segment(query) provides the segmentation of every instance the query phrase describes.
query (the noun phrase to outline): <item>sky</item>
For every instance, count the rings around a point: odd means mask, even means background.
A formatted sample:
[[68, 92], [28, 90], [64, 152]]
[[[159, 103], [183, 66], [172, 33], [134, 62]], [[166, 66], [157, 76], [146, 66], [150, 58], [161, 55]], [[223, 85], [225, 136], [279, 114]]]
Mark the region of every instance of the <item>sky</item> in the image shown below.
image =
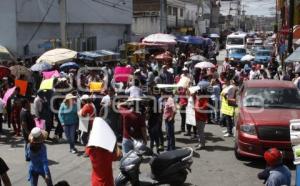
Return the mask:
[[275, 9], [276, 1], [274, 0], [242, 0], [242, 5], [245, 5], [246, 14], [249, 15], [260, 15], [271, 16], [271, 13], [270, 8], [273, 8], [275, 12]]

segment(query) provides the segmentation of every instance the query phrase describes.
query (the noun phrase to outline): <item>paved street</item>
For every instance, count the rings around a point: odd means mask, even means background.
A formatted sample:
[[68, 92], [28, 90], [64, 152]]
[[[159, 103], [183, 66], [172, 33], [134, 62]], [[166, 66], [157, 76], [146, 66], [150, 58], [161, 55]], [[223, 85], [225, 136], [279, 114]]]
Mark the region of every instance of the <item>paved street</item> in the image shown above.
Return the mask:
[[[233, 151], [233, 138], [228, 138], [224, 139], [222, 136], [222, 130], [219, 126], [213, 125], [207, 125], [206, 127], [207, 149], [205, 150], [195, 152], [194, 157], [194, 162], [192, 168], [192, 173], [188, 175], [187, 185], [224, 186], [229, 186], [238, 185], [243, 186], [264, 185], [256, 177], [257, 173], [263, 169], [265, 165], [262, 160], [243, 161], [239, 161], [235, 159]], [[90, 173], [91, 169], [89, 159], [83, 157], [82, 154], [84, 148], [79, 146], [80, 155], [74, 155], [68, 152], [68, 144], [55, 144], [57, 145], [48, 144], [48, 156], [50, 164], [50, 168], [54, 182], [55, 183], [62, 180], [66, 180], [72, 185], [84, 186], [89, 185]], [[14, 186], [23, 186], [29, 184], [26, 182], [27, 176], [27, 164], [24, 159], [24, 146], [20, 139], [9, 138], [7, 141], [5, 136], [1, 136], [0, 141], [0, 147], [1, 157], [6, 160], [10, 168], [9, 175]], [[176, 144], [178, 147], [195, 146], [197, 143], [182, 135], [176, 134]], [[149, 169], [148, 164], [144, 164], [141, 169], [143, 173], [149, 174]], [[177, 132], [179, 129], [180, 118], [177, 114], [176, 123]], [[114, 165], [114, 174], [118, 174], [118, 161]], [[293, 183], [295, 178], [295, 172], [293, 169]], [[41, 179], [40, 185], [44, 185]]]

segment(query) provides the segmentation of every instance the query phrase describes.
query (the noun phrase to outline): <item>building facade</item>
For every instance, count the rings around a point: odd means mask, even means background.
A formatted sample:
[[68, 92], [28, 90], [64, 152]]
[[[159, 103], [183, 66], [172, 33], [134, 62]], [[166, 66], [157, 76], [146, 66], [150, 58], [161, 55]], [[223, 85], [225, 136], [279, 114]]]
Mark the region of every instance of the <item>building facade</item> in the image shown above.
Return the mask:
[[[88, 0], [66, 0], [66, 18], [67, 22], [66, 26], [67, 42], [67, 47], [79, 51], [102, 49], [116, 50], [123, 43], [130, 40], [132, 17], [132, 0], [112, 0], [108, 1]], [[6, 47], [17, 55], [21, 55], [40, 54], [51, 48], [60, 46], [60, 20], [59, 1], [55, 0], [37, 0], [33, 1], [25, 0], [1, 0], [0, 13], [0, 24], [5, 26], [0, 26], [0, 44]]]
[[183, 0], [155, 0], [151, 1], [143, 0], [133, 0], [133, 15], [132, 32], [138, 36], [143, 37], [147, 35], [160, 32], [178, 34], [194, 34], [195, 30], [195, 24], [197, 17], [197, 5], [196, 0], [189, 0], [191, 1]]

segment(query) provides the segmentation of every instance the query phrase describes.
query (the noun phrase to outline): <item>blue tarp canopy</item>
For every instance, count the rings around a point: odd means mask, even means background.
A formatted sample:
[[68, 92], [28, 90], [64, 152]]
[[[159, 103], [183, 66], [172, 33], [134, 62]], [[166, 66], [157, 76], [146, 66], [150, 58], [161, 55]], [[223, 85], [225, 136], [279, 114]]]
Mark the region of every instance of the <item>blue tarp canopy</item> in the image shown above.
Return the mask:
[[95, 51], [86, 51], [78, 53], [78, 58], [84, 60], [93, 61], [93, 60], [106, 62], [110, 61], [114, 61], [119, 60], [120, 56], [120, 54], [109, 50], [99, 50]]
[[205, 41], [204, 38], [197, 36], [182, 36], [178, 38], [177, 37], [177, 41], [180, 43], [192, 44], [196, 45], [200, 45], [204, 44]]

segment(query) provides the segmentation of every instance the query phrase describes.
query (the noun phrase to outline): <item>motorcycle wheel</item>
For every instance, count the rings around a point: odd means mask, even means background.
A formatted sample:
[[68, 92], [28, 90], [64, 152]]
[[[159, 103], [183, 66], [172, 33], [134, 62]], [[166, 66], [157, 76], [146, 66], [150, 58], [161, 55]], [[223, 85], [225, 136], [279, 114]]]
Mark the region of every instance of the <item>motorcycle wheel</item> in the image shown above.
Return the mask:
[[128, 181], [129, 181], [127, 177], [126, 177], [121, 173], [119, 173], [117, 177], [115, 179], [115, 186], [127, 186], [128, 185]]
[[169, 184], [171, 185], [169, 186], [182, 186], [185, 182], [186, 181], [188, 172], [187, 171], [183, 171], [180, 175], [179, 173], [180, 177], [180, 178], [174, 182]]

